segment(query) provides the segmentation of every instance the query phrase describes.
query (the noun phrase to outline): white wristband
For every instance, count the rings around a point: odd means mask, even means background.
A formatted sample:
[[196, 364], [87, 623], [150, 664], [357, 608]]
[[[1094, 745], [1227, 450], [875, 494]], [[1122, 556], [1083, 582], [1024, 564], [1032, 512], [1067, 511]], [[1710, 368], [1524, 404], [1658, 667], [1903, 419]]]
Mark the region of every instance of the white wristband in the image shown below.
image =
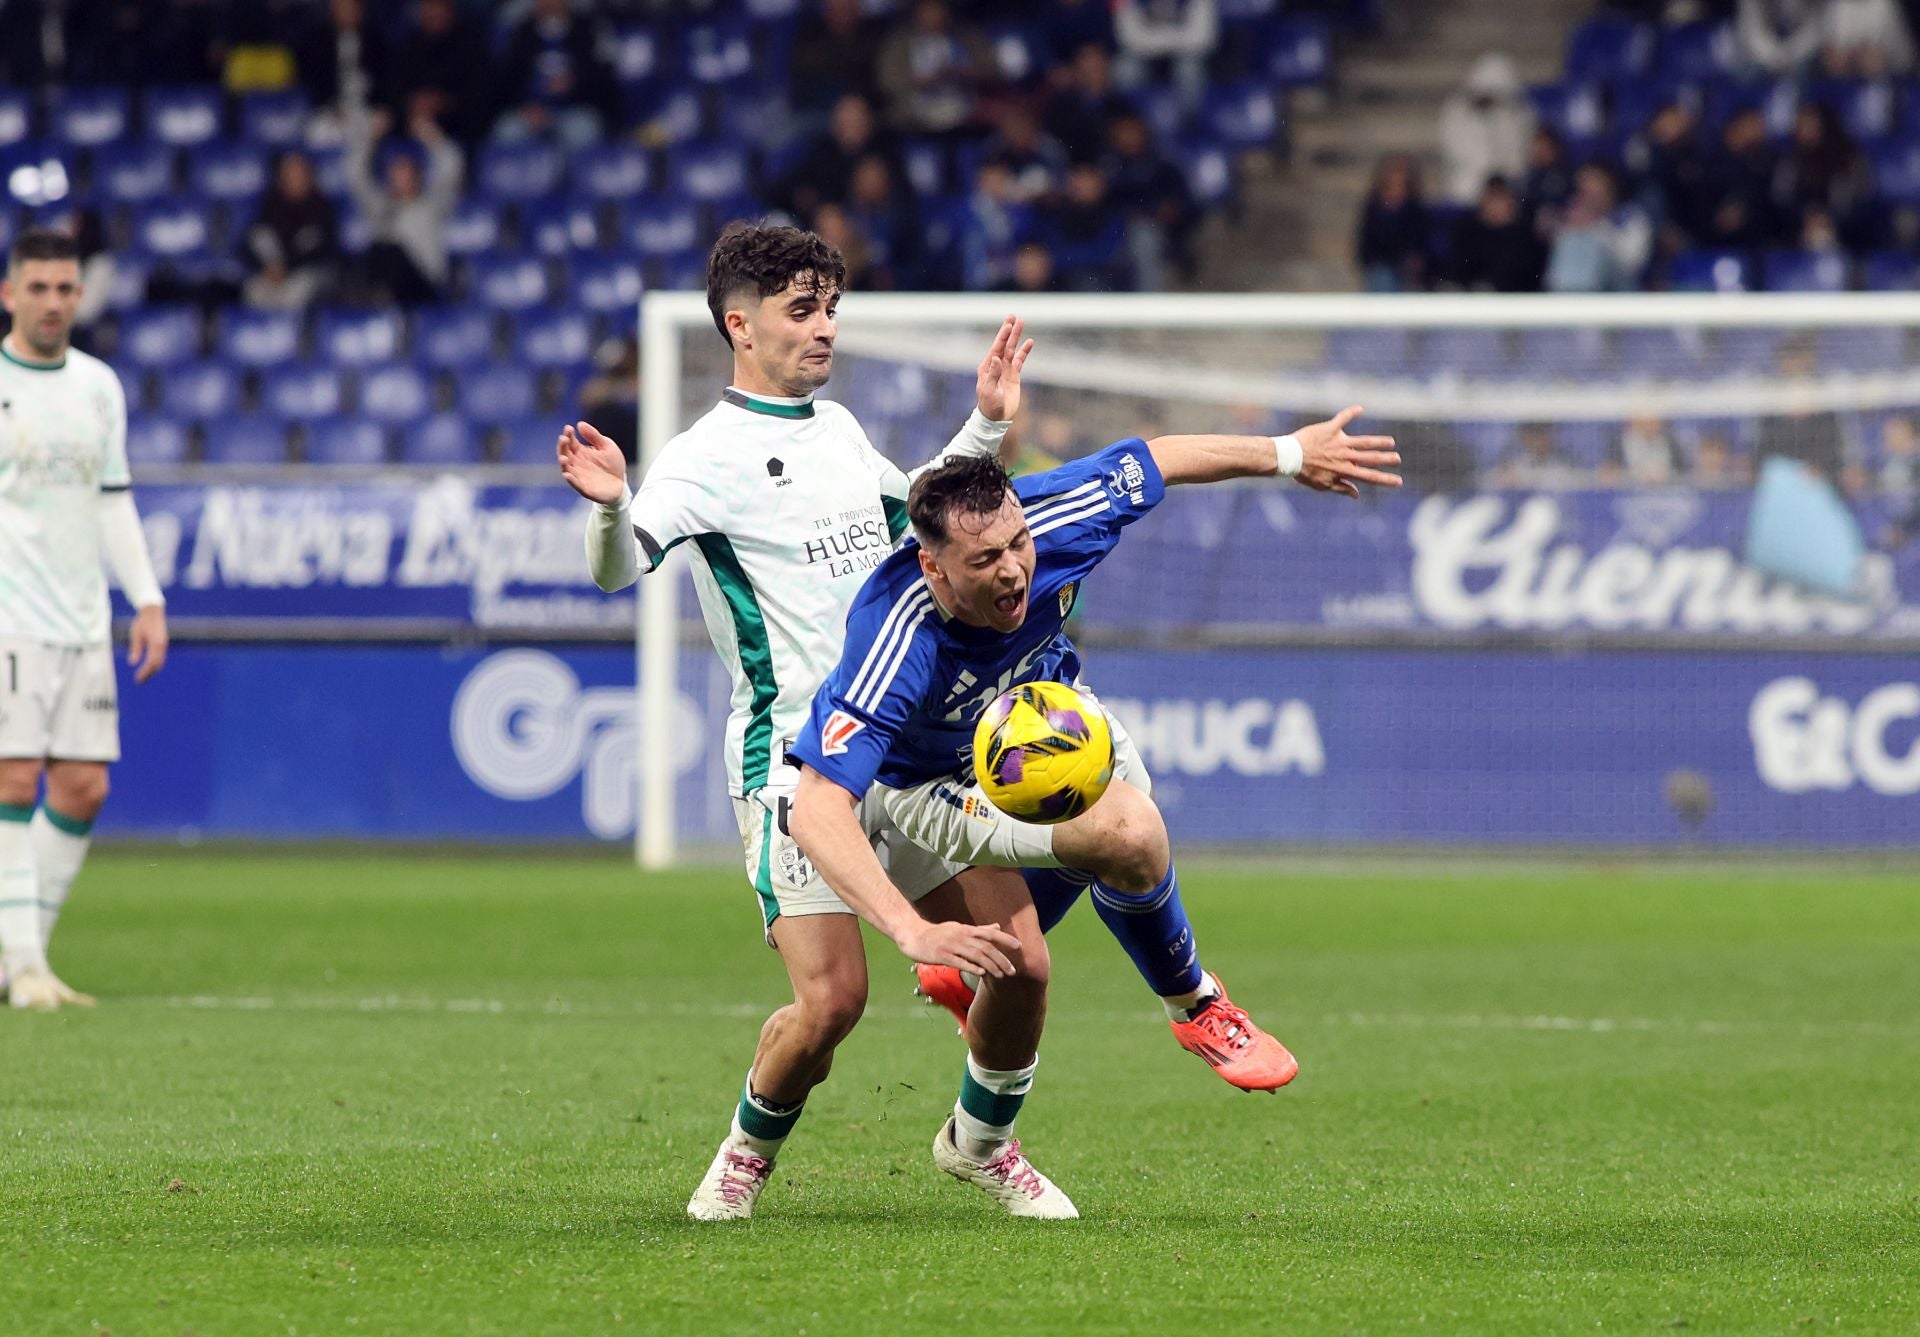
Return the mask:
[[1290, 434], [1273, 438], [1279, 475], [1283, 477], [1296, 477], [1304, 465], [1304, 453], [1302, 445], [1295, 436]]
[[979, 408], [975, 407], [969, 417], [964, 430], [976, 439], [984, 443], [997, 445], [1006, 435], [1011, 426], [1011, 421], [998, 421], [987, 418]]

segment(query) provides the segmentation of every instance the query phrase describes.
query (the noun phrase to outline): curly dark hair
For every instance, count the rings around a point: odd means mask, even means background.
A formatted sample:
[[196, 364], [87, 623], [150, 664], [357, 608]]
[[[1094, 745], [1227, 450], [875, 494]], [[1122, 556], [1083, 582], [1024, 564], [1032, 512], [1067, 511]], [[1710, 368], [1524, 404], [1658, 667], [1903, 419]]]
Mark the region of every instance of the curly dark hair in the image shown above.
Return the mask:
[[15, 273], [24, 262], [55, 260], [79, 260], [80, 250], [75, 238], [63, 231], [41, 227], [23, 230], [12, 244], [8, 257], [8, 272]]
[[933, 549], [943, 547], [949, 538], [949, 520], [955, 515], [991, 516], [999, 512], [1011, 487], [1011, 477], [993, 456], [964, 455], [926, 470], [915, 479], [908, 494], [908, 515], [917, 538], [923, 546]]
[[725, 320], [728, 301], [745, 289], [763, 298], [785, 291], [797, 278], [805, 280], [805, 290], [829, 300], [844, 289], [848, 270], [839, 250], [816, 234], [792, 226], [743, 222], [729, 225], [710, 251], [707, 284], [708, 306], [719, 334], [732, 346]]

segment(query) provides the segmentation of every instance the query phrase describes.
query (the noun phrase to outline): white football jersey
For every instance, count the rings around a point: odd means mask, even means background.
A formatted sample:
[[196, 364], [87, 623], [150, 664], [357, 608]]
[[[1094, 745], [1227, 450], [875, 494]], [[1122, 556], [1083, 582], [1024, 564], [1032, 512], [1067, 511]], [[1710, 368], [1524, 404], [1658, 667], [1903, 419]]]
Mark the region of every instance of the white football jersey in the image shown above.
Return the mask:
[[[848, 410], [837, 403], [769, 399], [728, 389], [722, 402], [666, 445], [633, 498], [630, 514], [640, 569], [654, 570], [669, 549], [686, 543], [702, 613], [716, 650], [733, 675], [726, 745], [729, 791], [737, 797], [754, 793], [782, 772], [784, 749], [807, 719], [813, 695], [840, 657], [848, 609], [865, 580], [905, 531], [909, 476], [878, 452]], [[943, 453], [994, 453], [998, 438], [963, 428]]]
[[100, 495], [131, 486], [125, 447], [127, 417], [123, 389], [109, 365], [79, 350], [69, 350], [61, 365], [45, 367], [23, 362], [0, 342], [0, 633], [61, 646], [104, 645], [110, 638], [110, 615], [100, 529]]

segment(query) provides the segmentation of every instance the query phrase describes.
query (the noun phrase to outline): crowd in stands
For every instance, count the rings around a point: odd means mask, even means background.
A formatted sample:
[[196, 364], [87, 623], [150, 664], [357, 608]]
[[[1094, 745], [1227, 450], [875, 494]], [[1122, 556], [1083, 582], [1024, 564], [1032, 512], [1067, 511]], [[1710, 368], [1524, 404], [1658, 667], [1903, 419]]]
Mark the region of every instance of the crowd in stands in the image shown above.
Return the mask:
[[1360, 221], [1356, 257], [1373, 290], [1542, 291], [1907, 289], [1920, 277], [1920, 99], [1914, 35], [1920, 4], [1895, 0], [1642, 0], [1608, 4], [1571, 34], [1561, 81], [1529, 89], [1498, 53], [1484, 55], [1443, 109], [1439, 126], [1440, 180], [1426, 183], [1413, 158], [1382, 161]]

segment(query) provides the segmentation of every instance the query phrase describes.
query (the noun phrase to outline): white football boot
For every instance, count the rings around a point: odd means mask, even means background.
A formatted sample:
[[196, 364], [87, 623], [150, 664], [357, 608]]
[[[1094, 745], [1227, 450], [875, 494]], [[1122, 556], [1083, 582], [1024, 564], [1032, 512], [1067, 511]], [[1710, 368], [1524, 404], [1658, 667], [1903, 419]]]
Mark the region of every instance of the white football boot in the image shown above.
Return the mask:
[[749, 1146], [730, 1134], [721, 1145], [715, 1158], [688, 1204], [687, 1211], [691, 1218], [704, 1221], [742, 1220], [750, 1218], [757, 1198], [768, 1182], [773, 1169], [773, 1162], [754, 1153]]
[[1078, 1220], [1079, 1214], [1069, 1198], [1022, 1155], [1018, 1138], [1010, 1139], [991, 1160], [981, 1165], [963, 1156], [954, 1142], [954, 1119], [950, 1116], [936, 1137], [932, 1149], [936, 1167], [964, 1182], [974, 1184], [1016, 1217], [1053, 1220]]
[[94, 1007], [96, 1001], [93, 997], [72, 989], [46, 968], [22, 970], [8, 981], [7, 1002], [12, 1008], [52, 1011], [62, 1006]]

